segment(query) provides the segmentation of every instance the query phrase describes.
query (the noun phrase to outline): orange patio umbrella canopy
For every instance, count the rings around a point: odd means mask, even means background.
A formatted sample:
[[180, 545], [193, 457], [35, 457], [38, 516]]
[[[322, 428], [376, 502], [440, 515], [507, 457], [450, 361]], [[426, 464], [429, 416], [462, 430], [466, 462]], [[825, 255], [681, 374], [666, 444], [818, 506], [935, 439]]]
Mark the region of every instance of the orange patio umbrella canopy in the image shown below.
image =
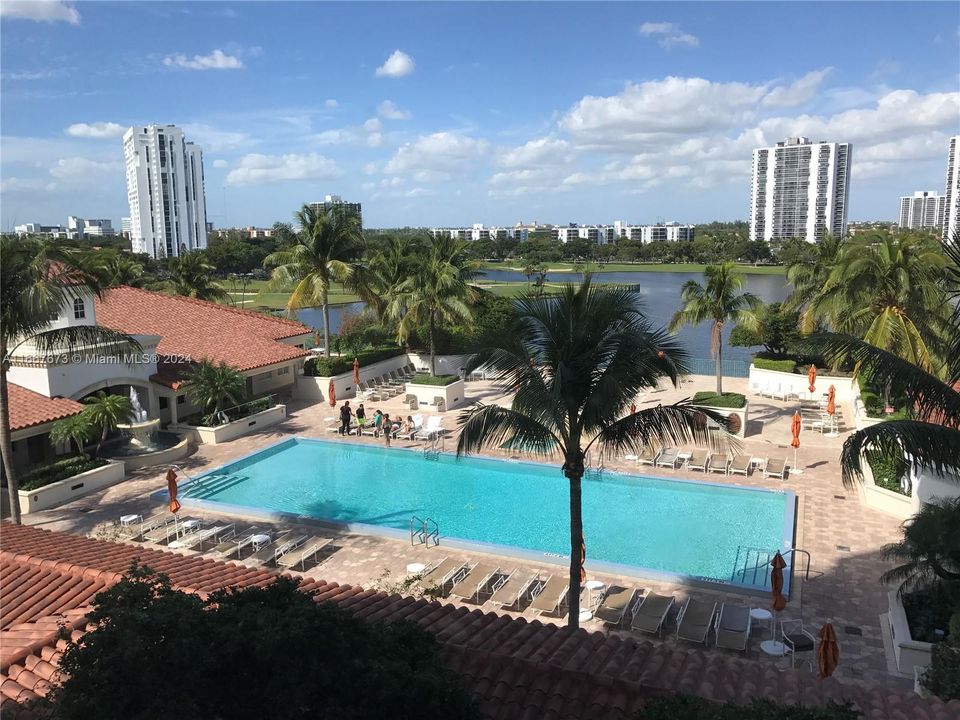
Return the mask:
[[167, 471], [166, 478], [168, 488], [169, 500], [169, 508], [172, 514], [176, 514], [180, 511], [181, 505], [177, 498], [178, 491], [177, 474], [172, 468]]
[[808, 372], [809, 389], [810, 393], [814, 393], [816, 389], [815, 383], [817, 375], [816, 367], [812, 363]]

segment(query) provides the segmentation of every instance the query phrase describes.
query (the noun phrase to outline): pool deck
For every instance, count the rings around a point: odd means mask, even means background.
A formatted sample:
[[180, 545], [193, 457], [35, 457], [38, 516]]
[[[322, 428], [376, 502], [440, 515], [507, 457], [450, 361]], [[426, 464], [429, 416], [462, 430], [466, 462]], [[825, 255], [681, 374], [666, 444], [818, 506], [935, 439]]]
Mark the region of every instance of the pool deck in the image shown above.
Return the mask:
[[[840, 481], [839, 452], [848, 431], [842, 431], [834, 438], [812, 431], [802, 432], [798, 460], [804, 474], [789, 476], [786, 481], [763, 478], [758, 472], [748, 477], [711, 473], [703, 480], [751, 487], [792, 490], [798, 499], [795, 546], [812, 553], [809, 581], [797, 579], [783, 619], [799, 618], [802, 593], [802, 617], [814, 634], [824, 622], [833, 622], [840, 643], [841, 659], [837, 676], [905, 690], [913, 684], [889, 666], [881, 615], [886, 612], [886, 594], [878, 578], [887, 565], [878, 554], [881, 546], [898, 538], [900, 520], [860, 504], [857, 491], [845, 489]], [[566, 572], [562, 566], [520, 560], [444, 546], [426, 548], [388, 537], [351, 534], [320, 525], [299, 523], [315, 534], [334, 538], [333, 549], [321, 557], [318, 565], [307, 564], [305, 573], [324, 580], [386, 590], [405, 590], [406, 566], [412, 563], [431, 563], [449, 555], [471, 563], [483, 559], [499, 565], [502, 569], [546, 573]], [[125, 482], [52, 510], [24, 516], [26, 524], [109, 539], [116, 536], [115, 523], [120, 515], [135, 512], [150, 514], [161, 505], [150, 495], [165, 488], [164, 470], [146, 469], [131, 472]], [[342, 438], [326, 430], [336, 411], [324, 404], [305, 405], [289, 404], [286, 422], [219, 446], [203, 445], [178, 464], [192, 477], [292, 436], [319, 437], [345, 442], [384, 443], [374, 438]], [[790, 420], [797, 404], [748, 395], [751, 421], [742, 448], [753, 455], [785, 458], [791, 465]], [[599, 579], [609, 585], [635, 586], [676, 596], [679, 606], [687, 597], [768, 608], [768, 598], [717, 588], [705, 588], [672, 582], [590, 573], [590, 579]], [[713, 377], [690, 377], [681, 389], [663, 388], [637, 398], [638, 409], [690, 397], [695, 391], [715, 389]], [[604, 460], [605, 468], [653, 476], [699, 479], [698, 472], [645, 467], [618, 458]], [[510, 400], [485, 381], [467, 383], [468, 399], [508, 404]], [[769, 636], [767, 627], [755, 628], [747, 656], [761, 663], [789, 666], [789, 660], [764, 656], [758, 645]], [[445, 450], [455, 450], [457, 409], [444, 414], [444, 424], [452, 431], [445, 441]], [[370, 417], [374, 408], [409, 414], [399, 397], [387, 402], [365, 404]], [[747, 392], [747, 379], [724, 378], [724, 391]], [[675, 611], [667, 621], [664, 642], [674, 644]], [[608, 629], [594, 619], [584, 624], [585, 629], [606, 632], [628, 632]], [[483, 454], [493, 457], [517, 456], [493, 449]], [[852, 407], [838, 407], [844, 418], [852, 418]], [[420, 444], [394, 440], [394, 447], [414, 447]], [[545, 622], [563, 622], [562, 618], [538, 617]], [[484, 610], [495, 610], [488, 602], [480, 604]], [[708, 648], [703, 653], [728, 653]], [[565, 482], [557, 466], [558, 482]], [[217, 513], [199, 513], [212, 518]]]

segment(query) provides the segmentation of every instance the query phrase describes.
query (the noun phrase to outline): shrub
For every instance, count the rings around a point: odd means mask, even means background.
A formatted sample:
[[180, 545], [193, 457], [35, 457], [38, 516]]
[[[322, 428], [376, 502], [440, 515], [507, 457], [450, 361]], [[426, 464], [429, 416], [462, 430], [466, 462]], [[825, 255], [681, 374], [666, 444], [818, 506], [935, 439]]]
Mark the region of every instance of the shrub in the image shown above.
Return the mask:
[[683, 695], [675, 695], [664, 698], [653, 699], [646, 703], [642, 709], [633, 716], [633, 720], [856, 720], [862, 715], [849, 704], [830, 703], [823, 707], [807, 707], [777, 703], [768, 699], [755, 699], [746, 705], [716, 703], [702, 698]]
[[955, 700], [960, 700], [960, 610], [956, 610], [950, 621], [950, 634], [951, 640], [937, 644], [933, 649], [931, 666], [923, 674], [922, 682], [925, 687], [944, 701]]
[[44, 486], [105, 465], [107, 461], [103, 459], [91, 459], [81, 456], [73, 456], [53, 462], [31, 470], [22, 477], [19, 488], [26, 491], [37, 489]]
[[746, 403], [746, 399], [744, 395], [736, 393], [724, 393], [718, 396], [715, 392], [709, 391], [699, 391], [693, 396], [692, 403], [709, 407], [728, 408], [734, 408], [739, 409], [745, 407]]
[[888, 490], [909, 496], [911, 494], [910, 490], [904, 491], [901, 485], [901, 479], [907, 472], [906, 464], [902, 456], [891, 455], [884, 458], [874, 459], [869, 462], [874, 478], [874, 483], [878, 486]]
[[902, 594], [901, 599], [908, 622], [911, 638], [923, 642], [936, 643], [946, 638], [960, 645], [960, 637], [954, 639], [952, 618], [955, 613], [960, 613], [960, 587], [955, 583], [933, 582], [927, 587]]
[[764, 358], [757, 356], [753, 358], [753, 364], [757, 369], [791, 373], [796, 371], [797, 364], [796, 360], [788, 359], [780, 360]]
[[[275, 404], [271, 396], [254, 400], [228, 410], [223, 413], [227, 416], [227, 421], [232, 422], [268, 409]], [[196, 424], [200, 426], [209, 427], [216, 427], [224, 423], [219, 412], [201, 416]]]
[[446, 386], [460, 379], [458, 375], [445, 375], [431, 376], [428, 374], [416, 374], [409, 382], [416, 384], [436, 386]]
[[759, 345], [764, 345], [767, 353], [779, 358], [784, 357], [792, 346], [801, 338], [798, 329], [799, 321], [799, 312], [785, 309], [780, 303], [772, 303], [761, 308], [759, 312], [759, 325], [755, 332], [742, 325], [738, 325], [732, 330], [729, 340], [730, 345], [747, 347]]
[[358, 359], [361, 365], [364, 366], [403, 354], [402, 350], [394, 345], [390, 347], [381, 347], [363, 351], [349, 357], [329, 357], [319, 356], [307, 359], [304, 364], [304, 375], [310, 377], [328, 377], [352, 371], [354, 358]]

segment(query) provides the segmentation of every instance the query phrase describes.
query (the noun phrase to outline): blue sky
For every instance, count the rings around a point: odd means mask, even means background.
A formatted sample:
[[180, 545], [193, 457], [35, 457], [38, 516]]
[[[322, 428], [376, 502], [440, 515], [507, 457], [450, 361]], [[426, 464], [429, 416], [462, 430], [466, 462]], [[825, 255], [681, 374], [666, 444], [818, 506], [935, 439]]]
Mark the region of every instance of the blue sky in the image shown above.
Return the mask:
[[290, 218], [297, 206], [331, 193], [362, 202], [368, 226], [582, 222], [747, 219], [751, 150], [794, 134], [855, 144], [850, 218], [894, 218], [899, 196], [921, 189], [943, 190], [948, 136], [960, 132], [960, 5], [953, 3], [310, 3], [185, 3], [4, 2], [1, 10], [0, 227], [28, 222], [65, 223], [67, 214], [118, 219], [128, 213], [120, 137], [127, 125], [177, 123], [204, 148], [208, 216], [218, 225], [267, 225]]

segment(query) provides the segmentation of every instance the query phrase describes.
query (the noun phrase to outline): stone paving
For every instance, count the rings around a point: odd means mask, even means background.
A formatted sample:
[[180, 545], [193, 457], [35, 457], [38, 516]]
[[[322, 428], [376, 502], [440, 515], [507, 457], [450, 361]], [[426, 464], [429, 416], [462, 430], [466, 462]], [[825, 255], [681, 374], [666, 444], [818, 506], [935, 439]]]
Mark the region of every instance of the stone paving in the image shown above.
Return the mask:
[[[861, 505], [857, 490], [844, 488], [840, 479], [839, 452], [848, 430], [842, 427], [838, 438], [804, 430], [797, 459], [803, 474], [792, 474], [784, 481], [764, 478], [759, 472], [747, 477], [709, 474], [708, 481], [755, 487], [792, 489], [799, 497], [795, 545], [812, 553], [809, 580], [797, 579], [783, 619], [801, 617], [814, 633], [826, 621], [834, 623], [843, 653], [837, 676], [906, 689], [911, 686], [887, 661], [892, 651], [881, 615], [886, 612], [885, 588], [877, 580], [886, 566], [879, 554], [881, 546], [898, 538], [900, 520]], [[406, 582], [408, 563], [431, 563], [448, 555], [468, 561], [491, 560], [505, 570], [518, 569], [546, 574], [566, 571], [563, 566], [540, 564], [446, 547], [412, 547], [408, 541], [336, 531], [326, 526], [310, 525], [311, 532], [335, 538], [330, 552], [325, 553], [314, 567], [308, 564], [305, 574], [330, 581], [415, 593], [419, 590]], [[152, 513], [160, 504], [149, 495], [166, 487], [162, 471], [147, 469], [133, 472], [125, 482], [56, 509], [23, 517], [27, 524], [106, 538], [114, 537], [118, 516], [129, 512]], [[285, 423], [219, 446], [202, 445], [180, 465], [188, 475], [198, 474], [293, 435], [336, 438], [329, 430], [336, 411], [323, 403], [306, 406], [290, 403]], [[750, 396], [750, 419], [742, 450], [753, 455], [784, 458], [793, 465], [793, 451], [790, 447], [790, 419], [798, 403]], [[769, 607], [767, 597], [650, 580], [591, 573], [591, 577], [613, 585], [632, 585], [676, 596], [679, 605], [687, 597], [759, 607]], [[637, 398], [638, 408], [690, 397], [698, 390], [714, 390], [714, 378], [693, 376], [679, 388], [660, 388]], [[687, 470], [655, 469], [618, 458], [606, 458], [604, 467], [654, 476], [696, 478], [697, 474]], [[482, 381], [467, 383], [468, 399], [506, 404], [510, 401], [491, 384]], [[746, 656], [766, 664], [789, 665], [789, 659], [767, 657], [758, 650], [769, 629], [757, 627]], [[399, 397], [386, 402], [366, 403], [368, 418], [376, 407], [392, 414], [409, 414]], [[455, 448], [457, 410], [444, 414], [444, 425], [452, 432], [445, 442], [446, 451]], [[726, 379], [723, 390], [747, 393], [747, 379]], [[584, 625], [589, 630], [618, 633], [593, 619]], [[341, 442], [383, 443], [379, 439], [350, 437]], [[670, 617], [664, 642], [676, 643]], [[837, 407], [842, 417], [852, 418], [850, 406]], [[418, 443], [394, 440], [393, 447], [413, 447]], [[539, 617], [545, 622], [563, 622], [562, 618]], [[493, 449], [490, 456], [507, 454]], [[558, 469], [558, 482], [565, 482]], [[482, 609], [494, 610], [487, 602]], [[727, 652], [710, 648], [706, 652]]]

